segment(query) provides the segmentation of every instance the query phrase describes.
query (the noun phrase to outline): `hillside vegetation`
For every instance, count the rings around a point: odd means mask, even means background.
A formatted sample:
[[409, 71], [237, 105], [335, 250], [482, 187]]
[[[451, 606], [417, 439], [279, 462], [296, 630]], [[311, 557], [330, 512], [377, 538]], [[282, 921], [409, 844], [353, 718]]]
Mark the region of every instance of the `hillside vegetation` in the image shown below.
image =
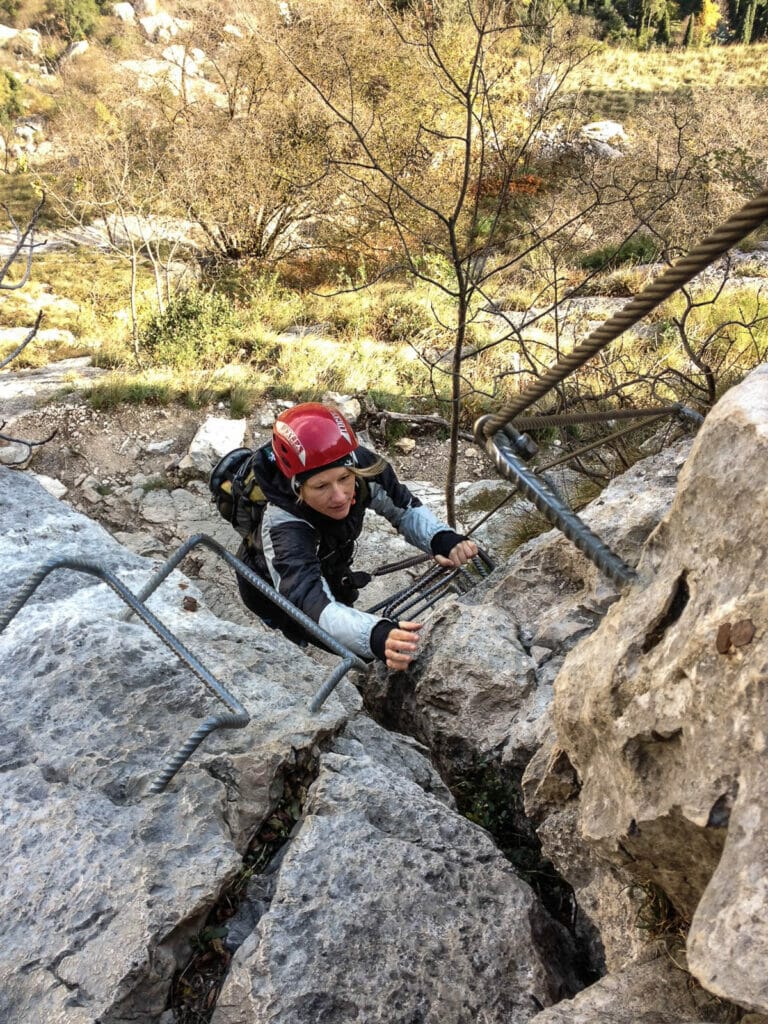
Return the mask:
[[[312, 397], [328, 388], [363, 392], [393, 408], [438, 409], [457, 427], [515, 391], [650, 279], [659, 263], [679, 256], [764, 185], [767, 43], [741, 44], [737, 18], [707, 6], [559, 5], [497, 4], [487, 0], [416, 3], [196, 4], [141, 7], [143, 14], [82, 0], [6, 3], [5, 22], [20, 30], [0, 51], [0, 122], [6, 155], [0, 197], [20, 228], [38, 210], [38, 239], [49, 239], [34, 255], [29, 284], [4, 296], [3, 326], [22, 328], [44, 307], [43, 325], [63, 332], [24, 350], [16, 366], [82, 353], [117, 371], [93, 401], [228, 398], [236, 412], [247, 411], [264, 392]], [[757, 283], [767, 272], [758, 251], [712, 280], [709, 291], [680, 294], [560, 392], [554, 404], [682, 400], [702, 409], [765, 354], [767, 332]], [[762, 7], [756, 7], [750, 39], [763, 36]], [[23, 270], [20, 259], [3, 281], [6, 288]], [[16, 336], [3, 342], [0, 359], [14, 349]], [[659, 29], [667, 17], [669, 44]]]

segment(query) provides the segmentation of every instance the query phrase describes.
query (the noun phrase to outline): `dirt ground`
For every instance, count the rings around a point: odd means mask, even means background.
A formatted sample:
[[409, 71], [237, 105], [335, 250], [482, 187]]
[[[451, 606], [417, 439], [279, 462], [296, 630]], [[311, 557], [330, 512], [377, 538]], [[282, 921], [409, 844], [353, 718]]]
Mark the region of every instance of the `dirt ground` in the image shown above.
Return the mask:
[[[85, 479], [95, 479], [105, 488], [120, 487], [139, 475], [166, 477], [170, 483], [178, 483], [176, 468], [201, 424], [210, 416], [228, 416], [227, 409], [220, 405], [191, 409], [177, 405], [162, 408], [144, 405], [126, 405], [105, 411], [93, 410], [83, 396], [75, 392], [66, 396], [44, 400], [42, 405], [15, 418], [5, 429], [11, 436], [37, 442], [53, 434], [48, 443], [35, 447], [25, 468], [61, 481], [69, 490], [68, 500], [79, 507], [78, 489]], [[383, 443], [375, 420], [367, 431], [365, 424], [360, 428], [362, 440], [386, 455], [402, 479], [428, 482], [440, 487], [444, 484], [448, 461], [448, 443], [437, 435], [433, 427], [415, 426], [405, 438], [390, 444]], [[458, 481], [470, 481], [495, 475], [491, 461], [471, 442], [463, 440], [460, 445]], [[256, 446], [268, 440], [271, 430], [258, 424], [264, 416], [263, 411], [249, 418], [246, 444]], [[401, 450], [414, 442], [412, 452]]]

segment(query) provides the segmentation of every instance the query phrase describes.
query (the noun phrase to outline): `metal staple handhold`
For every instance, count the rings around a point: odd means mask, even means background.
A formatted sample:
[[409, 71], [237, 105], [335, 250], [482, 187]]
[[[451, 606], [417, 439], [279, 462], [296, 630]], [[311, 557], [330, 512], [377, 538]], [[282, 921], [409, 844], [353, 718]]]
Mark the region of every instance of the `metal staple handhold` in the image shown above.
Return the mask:
[[150, 793], [160, 793], [204, 739], [212, 732], [221, 728], [232, 729], [245, 727], [251, 718], [245, 709], [168, 629], [125, 586], [120, 580], [102, 566], [80, 559], [68, 558], [52, 560], [42, 565], [30, 576], [17, 595], [0, 614], [0, 634], [5, 629], [47, 576], [55, 570], [64, 569], [81, 572], [96, 577], [109, 586], [202, 682], [212, 694], [222, 700], [234, 712], [230, 714], [209, 716], [187, 740], [177, 754], [172, 756], [150, 787]]
[[[213, 538], [204, 534], [195, 534], [180, 546], [161, 566], [137, 595], [139, 601], [145, 601], [162, 583], [194, 548], [200, 546], [206, 547], [224, 561], [258, 591], [289, 616], [324, 645], [343, 659], [351, 659], [355, 667], [366, 668], [366, 663], [318, 625], [315, 621], [295, 606], [244, 563]], [[124, 620], [130, 619], [131, 609], [124, 613]]]
[[[406, 611], [417, 617], [430, 608], [447, 593], [466, 593], [475, 586], [475, 581], [466, 566], [450, 569], [438, 565], [432, 567], [421, 577], [395, 594], [366, 610], [371, 613], [380, 613], [389, 618], [402, 617]], [[493, 560], [481, 548], [476, 556], [471, 559], [471, 564], [481, 579], [488, 577], [495, 567]]]
[[[49, 574], [58, 569], [77, 571], [96, 577], [109, 586], [128, 607], [121, 617], [126, 622], [135, 613], [180, 660], [195, 674], [211, 693], [230, 708], [231, 714], [212, 715], [206, 718], [175, 754], [170, 757], [151, 785], [149, 793], [161, 793], [206, 737], [216, 730], [242, 728], [250, 722], [250, 716], [242, 705], [156, 616], [144, 604], [147, 599], [195, 547], [205, 546], [222, 559], [234, 570], [342, 660], [309, 703], [309, 712], [316, 713], [341, 680], [352, 668], [365, 669], [368, 665], [261, 579], [257, 574], [214, 539], [204, 534], [197, 534], [187, 540], [167, 559], [136, 596], [113, 573], [98, 564], [76, 558], [55, 559], [43, 564], [30, 576], [17, 594], [0, 614], [0, 634], [6, 628]], [[424, 604], [421, 611], [433, 604], [446, 588], [455, 590], [455, 569], [427, 591], [439, 590], [438, 596]], [[481, 575], [487, 575], [494, 565], [483, 553], [481, 558], [472, 559]], [[408, 596], [423, 585], [423, 580], [408, 589]], [[428, 578], [444, 572], [438, 567]], [[421, 593], [417, 602], [429, 594]], [[395, 598], [403, 599], [402, 593]]]

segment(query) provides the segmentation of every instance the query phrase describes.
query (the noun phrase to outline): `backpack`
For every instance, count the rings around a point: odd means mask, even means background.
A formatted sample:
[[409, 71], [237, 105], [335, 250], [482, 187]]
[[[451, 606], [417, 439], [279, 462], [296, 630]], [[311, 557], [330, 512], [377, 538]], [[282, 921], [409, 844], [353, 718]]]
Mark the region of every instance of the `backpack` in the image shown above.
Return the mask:
[[257, 452], [247, 448], [239, 448], [230, 452], [222, 458], [212, 471], [209, 482], [212, 500], [221, 516], [234, 527], [250, 547], [250, 539], [259, 529], [267, 501], [256, 479], [254, 468]]

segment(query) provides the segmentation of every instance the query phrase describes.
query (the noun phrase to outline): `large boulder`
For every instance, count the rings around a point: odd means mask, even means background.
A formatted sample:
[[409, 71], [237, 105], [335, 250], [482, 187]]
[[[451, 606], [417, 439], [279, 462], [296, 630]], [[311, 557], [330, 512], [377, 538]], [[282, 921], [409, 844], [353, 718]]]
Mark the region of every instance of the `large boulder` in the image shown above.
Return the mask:
[[427, 793], [409, 764], [376, 761], [369, 755], [370, 732], [355, 737], [343, 736], [321, 760], [320, 776], [310, 792], [302, 824], [284, 854], [269, 902], [253, 933], [238, 950], [212, 1019], [213, 1024], [309, 1024], [355, 1020], [373, 1024], [407, 1021], [484, 1022], [488, 1024], [523, 1024], [539, 1007], [547, 1006], [575, 990], [569, 944], [483, 830], [456, 816], [442, 793]]
[[168, 42], [179, 34], [190, 30], [192, 23], [188, 20], [176, 18], [164, 11], [158, 10], [157, 14], [139, 17], [139, 24], [147, 39], [153, 42]]
[[179, 464], [179, 468], [182, 472], [191, 476], [208, 476], [215, 465], [224, 455], [244, 444], [246, 425], [245, 419], [231, 419], [224, 417], [208, 417], [195, 434], [188, 451]]
[[[4, 940], [0, 957], [0, 1020], [60, 1024], [158, 1020], [167, 1003], [171, 980], [189, 954], [190, 942], [215, 900], [242, 869], [242, 856], [253, 834], [272, 810], [297, 751], [309, 750], [342, 725], [346, 713], [334, 697], [314, 716], [306, 708], [327, 673], [278, 636], [221, 622], [206, 611], [192, 585], [176, 572], [151, 599], [153, 611], [252, 714], [247, 728], [211, 734], [161, 795], [149, 796], [148, 787], [169, 755], [175, 754], [205, 717], [227, 710], [142, 622], [120, 620], [124, 606], [104, 584], [80, 572], [56, 570], [40, 585], [0, 636], [0, 685], [3, 697], [0, 761], [2, 772], [0, 851]], [[106, 568], [136, 592], [153, 571], [154, 565], [118, 546], [104, 530], [49, 495], [29, 475], [0, 468], [0, 608], [5, 608], [32, 571], [51, 558], [81, 558]]]
[[136, 10], [133, 4], [124, 0], [119, 0], [121, 2], [113, 3], [111, 9], [113, 16], [126, 23], [131, 24], [135, 23], [136, 19]]
[[39, 57], [43, 51], [43, 43], [41, 33], [34, 29], [30, 28], [20, 30], [15, 40], [14, 49], [26, 56], [33, 57]]
[[[374, 672], [363, 682], [365, 701], [376, 717], [428, 745], [441, 768], [449, 774], [458, 775], [472, 763], [492, 756], [521, 771], [546, 735], [553, 681], [568, 651], [596, 628], [608, 608], [620, 596], [616, 587], [602, 577], [598, 569], [559, 532], [551, 530], [520, 547], [509, 561], [469, 594], [442, 603], [426, 625], [421, 654], [408, 674]], [[644, 541], [670, 507], [679, 470], [691, 444], [685, 440], [655, 456], [642, 461], [610, 485], [581, 515], [591, 528], [629, 563], [636, 564]]]
[[[654, 888], [664, 896], [686, 932], [689, 969], [710, 992], [756, 1011], [768, 1011], [766, 907], [768, 903], [768, 773], [764, 754], [768, 736], [765, 666], [768, 662], [768, 610], [764, 574], [768, 534], [764, 512], [768, 498], [768, 367], [762, 366], [724, 396], [706, 420], [680, 478], [678, 492], [670, 512], [652, 536], [639, 565], [640, 580], [608, 613], [598, 630], [572, 650], [557, 680], [554, 707], [555, 734], [547, 767], [528, 788], [530, 808], [543, 822], [539, 835], [567, 878], [571, 862], [580, 863], [577, 891], [606, 869], [620, 882]], [[610, 928], [614, 966], [634, 955], [619, 931]], [[598, 929], [611, 915], [612, 894], [606, 891], [591, 907]]]
[[[273, 812], [295, 765], [322, 760], [305, 808], [295, 807], [295, 836], [258, 884], [270, 897], [252, 905], [226, 940], [237, 951], [214, 1021], [340, 1021], [351, 1007], [370, 1021], [419, 1018], [519, 1022], [577, 989], [570, 941], [482, 830], [456, 814], [453, 799], [416, 742], [386, 733], [359, 713], [359, 698], [345, 683], [316, 716], [306, 706], [328, 672], [274, 634], [221, 622], [208, 612], [191, 582], [176, 571], [150, 600], [152, 611], [252, 714], [248, 727], [210, 735], [160, 795], [148, 788], [166, 757], [178, 750], [204, 718], [225, 708], [143, 623], [123, 620], [124, 606], [107, 586], [88, 573], [58, 569], [44, 579], [0, 635], [0, 683], [4, 697], [0, 752], [2, 770], [0, 853], [4, 939], [0, 960], [0, 1019], [53, 1024], [158, 1024], [165, 1020], [173, 976], [185, 969], [195, 940], [217, 899], [237, 889], [249, 843]], [[0, 608], [7, 608], [31, 572], [49, 559], [82, 559], [115, 575], [136, 593], [155, 566], [118, 545], [103, 529], [44, 492], [29, 474], [0, 469], [0, 507], [5, 531], [0, 538]]]

